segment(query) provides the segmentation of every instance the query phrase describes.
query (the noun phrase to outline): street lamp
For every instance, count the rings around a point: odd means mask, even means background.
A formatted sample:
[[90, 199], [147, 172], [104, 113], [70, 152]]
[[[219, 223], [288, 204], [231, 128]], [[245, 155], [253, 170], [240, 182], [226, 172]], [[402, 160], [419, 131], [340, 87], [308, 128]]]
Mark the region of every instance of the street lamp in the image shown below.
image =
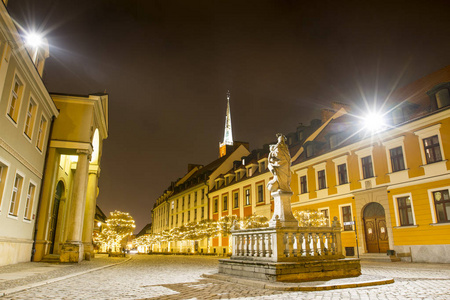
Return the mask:
[[26, 44], [36, 49], [37, 48], [42, 45], [43, 41], [43, 38], [41, 34], [35, 32], [31, 32], [27, 34], [25, 38]]
[[385, 129], [386, 127], [386, 122], [383, 115], [381, 113], [377, 112], [370, 112], [362, 118], [362, 124], [364, 128], [364, 129], [372, 133], [376, 133]]

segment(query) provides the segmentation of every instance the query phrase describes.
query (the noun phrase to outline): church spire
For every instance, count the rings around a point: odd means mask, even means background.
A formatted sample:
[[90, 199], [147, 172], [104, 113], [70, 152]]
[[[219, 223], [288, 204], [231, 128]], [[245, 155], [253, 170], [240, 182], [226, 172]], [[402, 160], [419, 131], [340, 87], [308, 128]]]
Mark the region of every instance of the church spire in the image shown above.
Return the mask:
[[225, 155], [226, 153], [226, 147], [229, 146], [233, 146], [233, 142], [232, 131], [231, 123], [230, 100], [230, 93], [228, 89], [227, 96], [227, 106], [225, 123], [225, 127], [224, 138], [223, 143], [220, 143], [220, 155], [221, 157]]

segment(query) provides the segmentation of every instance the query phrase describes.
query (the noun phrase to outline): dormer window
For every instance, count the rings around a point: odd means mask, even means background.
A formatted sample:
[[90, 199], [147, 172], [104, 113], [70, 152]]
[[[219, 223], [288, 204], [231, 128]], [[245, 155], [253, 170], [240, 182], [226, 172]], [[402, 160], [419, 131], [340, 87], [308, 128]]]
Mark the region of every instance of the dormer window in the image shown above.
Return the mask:
[[439, 84], [429, 91], [427, 93], [433, 103], [432, 104], [438, 109], [445, 107], [450, 106], [450, 82], [445, 82], [447, 83], [443, 83]]
[[227, 177], [225, 179], [225, 184], [228, 185], [229, 183], [229, 179], [231, 178]]
[[266, 169], [266, 165], [264, 160], [262, 163], [261, 161], [260, 168], [260, 172], [262, 172]]
[[313, 144], [309, 143], [310, 144], [306, 145], [306, 149], [305, 147], [306, 153], [306, 157], [308, 158], [314, 155], [314, 151]]
[[236, 181], [240, 180], [240, 172], [237, 172], [236, 175]]
[[246, 176], [251, 177], [252, 175], [252, 168], [248, 168], [247, 171], [247, 172], [248, 175]]
[[342, 136], [339, 134], [333, 134], [335, 135], [331, 135], [329, 139], [330, 149], [333, 149], [339, 146], [342, 141]]

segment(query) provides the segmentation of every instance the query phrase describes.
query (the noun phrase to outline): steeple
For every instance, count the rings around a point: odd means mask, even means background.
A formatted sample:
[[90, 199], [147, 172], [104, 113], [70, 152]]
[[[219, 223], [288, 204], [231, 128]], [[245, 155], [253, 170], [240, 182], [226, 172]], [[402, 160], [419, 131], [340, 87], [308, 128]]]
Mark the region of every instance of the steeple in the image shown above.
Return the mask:
[[231, 122], [230, 101], [230, 93], [228, 90], [227, 95], [227, 106], [225, 123], [225, 127], [224, 138], [223, 143], [219, 143], [220, 149], [220, 157], [226, 155], [226, 150], [227, 146], [233, 146], [233, 142], [232, 131]]

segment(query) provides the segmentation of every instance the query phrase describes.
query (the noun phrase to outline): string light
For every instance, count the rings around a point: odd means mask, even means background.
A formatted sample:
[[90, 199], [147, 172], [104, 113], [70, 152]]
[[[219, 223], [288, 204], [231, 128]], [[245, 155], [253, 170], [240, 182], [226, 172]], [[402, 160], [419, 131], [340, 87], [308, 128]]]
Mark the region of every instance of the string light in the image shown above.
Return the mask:
[[93, 235], [94, 244], [95, 243], [102, 245], [114, 252], [119, 252], [121, 248], [122, 241], [128, 236], [132, 235], [135, 227], [135, 222], [129, 213], [118, 211], [117, 210], [113, 212], [110, 212], [110, 217], [106, 220], [106, 224], [101, 233]]

